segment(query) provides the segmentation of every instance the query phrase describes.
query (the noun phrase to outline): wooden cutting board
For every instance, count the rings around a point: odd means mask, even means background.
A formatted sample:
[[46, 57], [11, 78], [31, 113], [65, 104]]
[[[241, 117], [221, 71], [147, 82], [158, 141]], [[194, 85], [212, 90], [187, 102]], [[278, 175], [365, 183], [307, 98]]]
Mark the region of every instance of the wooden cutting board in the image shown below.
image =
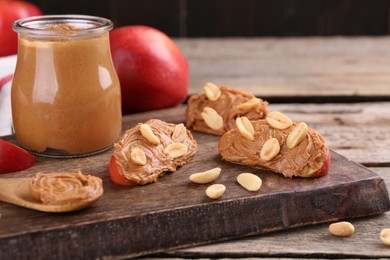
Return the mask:
[[[98, 176], [103, 179], [105, 193], [101, 199], [91, 207], [77, 212], [62, 214], [52, 214], [39, 212], [0, 202], [0, 259], [16, 258], [21, 259], [40, 258], [85, 259], [120, 256], [125, 257], [133, 257], [177, 248], [185, 247], [320, 223], [383, 213], [389, 209], [389, 197], [383, 180], [372, 171], [333, 152], [331, 154], [331, 169], [328, 175], [322, 178], [308, 179], [297, 178], [287, 179], [280, 175], [271, 173], [265, 170], [246, 167], [222, 161], [217, 150], [218, 137], [194, 132], [200, 150], [191, 161], [173, 173], [167, 174], [154, 184], [134, 187], [121, 187], [110, 182], [108, 176], [108, 166], [112, 150], [101, 154], [84, 158], [72, 159], [59, 159], [39, 158], [35, 166], [23, 172], [1, 175], [2, 178], [32, 176], [39, 172], [75, 171], [81, 170], [86, 174]], [[191, 183], [188, 178], [193, 173], [210, 169], [216, 167], [222, 167], [221, 176], [214, 182], [224, 184], [227, 188], [225, 193], [219, 200], [212, 200], [206, 197], [205, 191], [208, 186]], [[158, 118], [169, 122], [178, 123], [184, 121], [184, 107], [133, 115], [124, 117], [124, 129], [130, 128], [137, 123], [146, 121], [151, 118]], [[253, 172], [263, 179], [262, 189], [256, 193], [247, 191], [236, 183], [236, 176], [243, 172]]]

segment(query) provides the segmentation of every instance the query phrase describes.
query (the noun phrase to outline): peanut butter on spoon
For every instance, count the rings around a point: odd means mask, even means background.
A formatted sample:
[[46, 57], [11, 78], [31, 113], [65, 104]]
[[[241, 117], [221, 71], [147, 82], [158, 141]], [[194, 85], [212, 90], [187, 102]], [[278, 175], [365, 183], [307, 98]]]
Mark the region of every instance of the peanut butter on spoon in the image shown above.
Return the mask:
[[75, 173], [67, 172], [62, 172], [58, 173], [38, 173], [35, 178], [4, 178], [0, 179], [0, 201], [1, 201], [44, 212], [66, 212], [78, 210], [89, 206], [102, 196], [103, 193], [102, 180], [97, 177], [89, 175], [84, 175], [80, 172]]

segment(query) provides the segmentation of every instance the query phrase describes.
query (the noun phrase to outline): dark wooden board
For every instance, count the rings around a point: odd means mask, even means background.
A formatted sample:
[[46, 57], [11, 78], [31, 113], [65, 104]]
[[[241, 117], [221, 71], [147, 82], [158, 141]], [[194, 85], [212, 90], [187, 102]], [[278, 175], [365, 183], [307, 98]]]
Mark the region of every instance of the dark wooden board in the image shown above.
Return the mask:
[[[23, 172], [11, 174], [2, 174], [3, 178], [11, 177], [32, 176], [38, 172], [67, 171], [81, 170], [85, 173], [100, 176], [103, 180], [105, 192], [102, 198], [91, 207], [77, 212], [62, 214], [49, 214], [22, 208], [4, 203], [0, 203], [0, 259], [15, 258], [19, 259], [44, 258], [73, 259], [86, 259], [118, 256], [125, 257], [133, 257], [178, 248], [202, 244], [314, 224], [383, 213], [389, 209], [389, 198], [384, 181], [374, 172], [333, 152], [330, 173], [325, 177], [313, 179], [286, 179], [279, 175], [260, 169], [255, 169], [222, 161], [217, 150], [218, 137], [194, 132], [195, 137], [199, 145], [199, 151], [189, 163], [183, 166], [175, 173], [167, 174], [154, 184], [129, 188], [117, 186], [108, 180], [108, 167], [111, 151], [90, 157], [74, 159], [57, 159], [39, 158], [35, 166]], [[222, 168], [221, 176], [215, 182], [224, 184], [227, 188], [225, 194], [218, 200], [208, 199], [205, 194], [206, 185], [193, 184], [187, 179], [192, 173], [210, 169], [218, 166]], [[157, 118], [176, 123], [182, 122], [184, 118], [184, 106], [172, 109], [134, 115], [124, 117], [124, 129], [152, 118]], [[235, 178], [241, 172], [253, 172], [263, 179], [262, 189], [257, 192], [246, 191], [236, 183]]]

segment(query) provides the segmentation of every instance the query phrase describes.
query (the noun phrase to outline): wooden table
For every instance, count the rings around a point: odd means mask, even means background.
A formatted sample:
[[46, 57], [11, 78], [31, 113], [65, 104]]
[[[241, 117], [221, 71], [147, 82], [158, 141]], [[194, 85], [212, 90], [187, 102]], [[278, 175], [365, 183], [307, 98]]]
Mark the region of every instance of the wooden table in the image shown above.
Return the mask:
[[[255, 94], [270, 101], [271, 109], [282, 111], [297, 121], [304, 121], [324, 135], [331, 149], [354, 161], [361, 163], [380, 175], [390, 191], [390, 37], [382, 38], [293, 38], [279, 39], [273, 38], [255, 39], [181, 39], [176, 41], [188, 59], [191, 69], [190, 94], [200, 92], [204, 83], [210, 81], [220, 85], [232, 86]], [[255, 257], [276, 258], [390, 258], [390, 247], [384, 246], [379, 239], [381, 229], [390, 227], [390, 213], [377, 216], [349, 220], [356, 228], [355, 234], [347, 238], [333, 237], [328, 232], [328, 224], [323, 224], [208, 245], [189, 248], [152, 256], [154, 258], [173, 258], [180, 257], [199, 258], [230, 257], [251, 258]]]
[[[284, 112], [295, 121], [305, 121], [325, 137], [331, 149], [351, 160], [363, 164], [381, 176], [390, 191], [390, 38], [268, 38], [264, 39], [177, 39], [176, 41], [188, 59], [191, 69], [190, 94], [201, 92], [204, 83], [211, 81], [219, 85], [225, 85], [245, 90], [269, 101], [271, 109]], [[221, 258], [225, 257], [244, 258], [264, 257], [273, 258], [390, 258], [390, 247], [384, 246], [379, 239], [379, 232], [384, 228], [390, 228], [390, 216], [388, 212], [380, 215], [348, 220], [355, 225], [356, 231], [353, 236], [345, 238], [334, 237], [328, 233], [328, 224], [320, 224], [206, 245], [166, 252], [147, 257], [153, 259], [178, 258]]]

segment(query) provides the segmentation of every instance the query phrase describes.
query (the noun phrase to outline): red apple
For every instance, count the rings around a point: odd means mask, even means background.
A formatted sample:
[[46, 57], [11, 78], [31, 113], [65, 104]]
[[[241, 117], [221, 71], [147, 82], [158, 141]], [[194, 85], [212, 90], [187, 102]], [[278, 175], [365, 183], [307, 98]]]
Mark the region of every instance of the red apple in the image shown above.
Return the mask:
[[17, 35], [12, 28], [12, 24], [15, 20], [27, 17], [29, 16], [40, 15], [42, 14], [41, 10], [35, 5], [26, 1], [4, 0], [0, 0], [0, 56], [5, 56], [15, 54], [17, 53]]
[[189, 76], [189, 67], [186, 59], [173, 41], [167, 35], [156, 29], [145, 26], [126, 26], [113, 29], [110, 33], [110, 44], [114, 65], [120, 81], [122, 98], [122, 110], [124, 114], [172, 107], [182, 102], [187, 96]]
[[327, 159], [324, 163], [322, 167], [319, 171], [315, 176], [317, 177], [321, 177], [327, 175], [330, 169], [330, 160], [331, 162], [330, 156], [330, 152], [328, 149]]
[[35, 163], [36, 159], [35, 157], [25, 150], [19, 147], [14, 144], [4, 140], [0, 138], [0, 173], [8, 173], [20, 171], [26, 169], [30, 167]]
[[120, 173], [120, 171], [117, 166], [115, 157], [113, 156], [111, 156], [111, 158], [109, 166], [109, 176], [111, 181], [119, 185], [124, 186], [133, 186], [137, 185], [136, 183], [129, 180]]
[[330, 163], [331, 159], [330, 155], [330, 151], [328, 148], [327, 154], [327, 158], [325, 162], [323, 164], [321, 168], [315, 171], [310, 172], [308, 175], [302, 177], [321, 177], [327, 175], [330, 169]]

